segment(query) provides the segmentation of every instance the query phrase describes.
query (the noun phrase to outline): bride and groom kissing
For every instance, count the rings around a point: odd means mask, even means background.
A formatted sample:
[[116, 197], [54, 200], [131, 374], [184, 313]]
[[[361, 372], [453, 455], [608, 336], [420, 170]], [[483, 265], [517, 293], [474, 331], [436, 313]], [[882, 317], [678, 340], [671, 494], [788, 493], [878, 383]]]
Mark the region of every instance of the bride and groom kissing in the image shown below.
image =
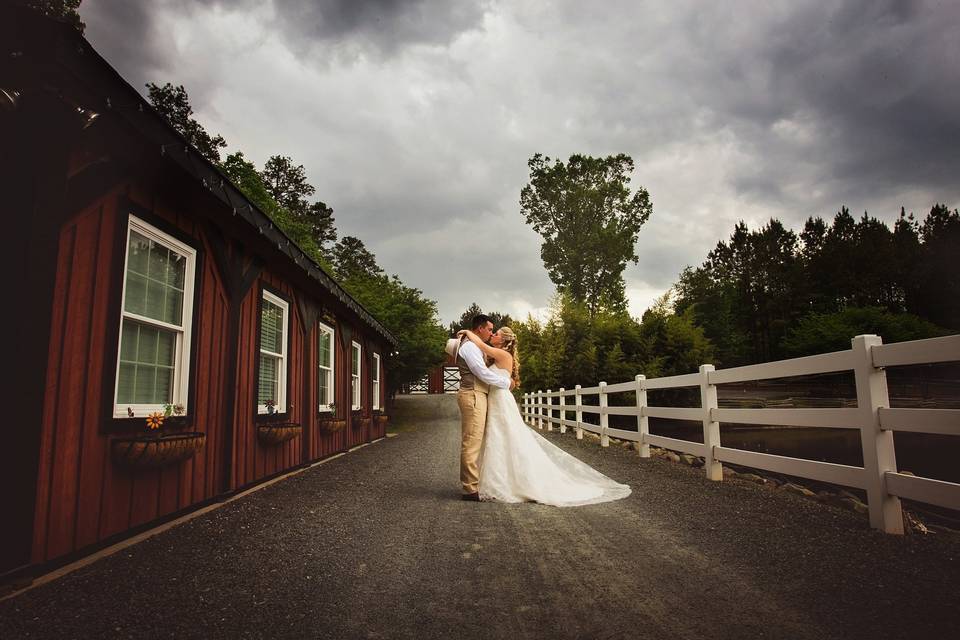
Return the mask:
[[461, 418], [460, 480], [463, 501], [532, 502], [556, 506], [575, 506], [616, 500], [630, 495], [630, 487], [614, 481], [553, 444], [525, 425], [511, 390], [519, 384], [519, 356], [517, 335], [506, 325], [496, 331], [489, 316], [481, 314], [473, 318], [470, 330], [458, 332], [458, 337], [449, 339], [445, 349], [455, 362], [460, 374], [460, 385], [457, 397]]

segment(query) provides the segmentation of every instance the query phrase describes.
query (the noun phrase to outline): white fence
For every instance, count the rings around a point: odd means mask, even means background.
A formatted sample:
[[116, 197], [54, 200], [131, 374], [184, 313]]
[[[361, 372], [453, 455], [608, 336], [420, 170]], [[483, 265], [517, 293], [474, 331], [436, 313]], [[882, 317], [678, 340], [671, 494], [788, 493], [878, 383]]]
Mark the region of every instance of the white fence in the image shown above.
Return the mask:
[[[640, 456], [649, 458], [651, 445], [704, 457], [707, 478], [720, 482], [724, 462], [866, 490], [871, 525], [890, 533], [904, 533], [900, 497], [960, 511], [960, 484], [898, 473], [893, 440], [893, 431], [960, 435], [960, 409], [889, 408], [885, 367], [960, 361], [960, 335], [883, 345], [878, 335], [855, 336], [850, 350], [715, 371], [713, 365], [701, 365], [698, 373], [650, 379], [638, 374], [634, 380], [613, 384], [602, 382], [594, 387], [540, 391], [523, 395], [521, 408], [526, 421], [541, 429], [559, 425], [561, 432], [572, 426], [580, 440], [585, 430], [600, 434], [601, 446], [608, 446], [610, 436], [639, 443]], [[748, 451], [721, 446], [719, 423], [823, 427], [859, 430], [864, 464], [863, 468]], [[718, 408], [717, 384], [849, 371], [855, 373], [857, 408], [734, 409]], [[701, 421], [703, 426], [703, 444], [649, 433], [649, 417]], [[699, 386], [701, 407], [660, 407], [647, 405], [647, 391]], [[636, 406], [608, 407], [608, 394], [636, 391]], [[637, 432], [609, 427], [609, 415], [637, 416]], [[599, 414], [599, 426], [583, 421], [583, 414]], [[584, 396], [599, 396], [597, 405], [583, 405]]]

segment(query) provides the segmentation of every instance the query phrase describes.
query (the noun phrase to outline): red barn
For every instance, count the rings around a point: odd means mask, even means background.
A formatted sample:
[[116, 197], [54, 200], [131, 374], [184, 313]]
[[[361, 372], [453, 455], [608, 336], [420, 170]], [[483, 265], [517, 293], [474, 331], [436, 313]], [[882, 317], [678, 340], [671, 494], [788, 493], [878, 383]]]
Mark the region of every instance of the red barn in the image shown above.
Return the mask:
[[[13, 575], [45, 569], [291, 469], [385, 435], [384, 363], [397, 344], [395, 338], [293, 243], [209, 162], [196, 152], [72, 27], [5, 4], [0, 10], [3, 51], [0, 60], [0, 157], [11, 308], [3, 316], [16, 370], [8, 381], [6, 401], [9, 416], [0, 457], [6, 506], [0, 574]], [[147, 416], [167, 412], [161, 429], [149, 431]]]

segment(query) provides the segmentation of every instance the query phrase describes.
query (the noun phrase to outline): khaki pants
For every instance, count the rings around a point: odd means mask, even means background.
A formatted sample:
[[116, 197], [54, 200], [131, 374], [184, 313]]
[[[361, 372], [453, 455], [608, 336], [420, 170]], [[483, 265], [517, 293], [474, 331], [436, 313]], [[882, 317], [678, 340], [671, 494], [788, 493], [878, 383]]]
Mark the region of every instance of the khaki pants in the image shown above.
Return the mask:
[[464, 493], [474, 493], [478, 492], [479, 472], [479, 458], [481, 451], [484, 433], [487, 410], [487, 394], [476, 390], [459, 390], [457, 398], [461, 416], [462, 441], [461, 450], [460, 479]]

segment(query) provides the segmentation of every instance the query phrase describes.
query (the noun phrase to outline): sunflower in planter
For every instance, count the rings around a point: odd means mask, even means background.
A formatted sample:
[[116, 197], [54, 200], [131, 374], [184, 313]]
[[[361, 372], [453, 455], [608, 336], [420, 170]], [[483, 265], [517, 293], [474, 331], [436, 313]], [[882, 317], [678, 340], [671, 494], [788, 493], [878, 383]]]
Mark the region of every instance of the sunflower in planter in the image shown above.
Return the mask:
[[164, 404], [164, 412], [156, 412], [149, 414], [146, 418], [146, 423], [149, 430], [155, 431], [158, 438], [161, 434], [163, 424], [165, 419], [171, 416], [179, 416], [184, 414], [185, 410], [182, 404]]

